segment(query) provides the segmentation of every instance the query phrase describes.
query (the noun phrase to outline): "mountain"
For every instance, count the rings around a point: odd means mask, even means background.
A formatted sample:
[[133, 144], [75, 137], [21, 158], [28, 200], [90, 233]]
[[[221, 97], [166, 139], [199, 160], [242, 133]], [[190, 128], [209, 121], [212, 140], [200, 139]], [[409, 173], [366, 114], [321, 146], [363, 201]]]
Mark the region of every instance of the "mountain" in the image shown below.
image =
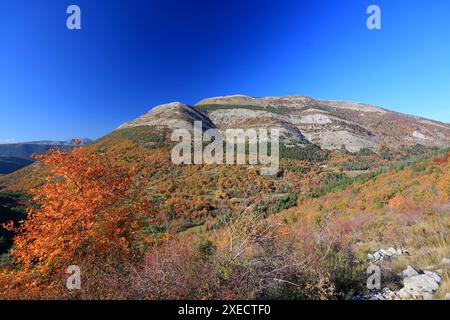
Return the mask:
[[165, 104], [157, 106], [138, 118], [119, 126], [117, 130], [125, 129], [143, 126], [152, 126], [156, 131], [168, 129], [174, 130], [175, 129], [185, 129], [191, 131], [193, 130], [193, 125], [194, 121], [201, 121], [203, 125], [203, 129], [205, 130], [216, 127], [214, 125], [206, 114], [181, 102], [172, 102], [174, 103]]
[[[297, 161], [318, 162], [327, 167], [331, 161], [333, 167], [339, 167], [343, 170], [371, 170], [387, 161], [421, 155], [439, 149], [444, 149], [450, 146], [450, 124], [395, 112], [376, 106], [362, 103], [316, 99], [301, 95], [256, 98], [242, 95], [232, 95], [205, 99], [192, 106], [179, 102], [164, 104], [153, 108], [141, 116], [121, 125], [115, 130], [90, 144], [89, 149], [104, 153], [113, 153], [119, 157], [131, 158], [128, 160], [137, 162], [135, 152], [144, 153], [149, 150], [162, 149], [169, 150], [171, 145], [170, 136], [174, 129], [181, 128], [192, 130], [194, 121], [202, 121], [204, 130], [215, 128], [223, 131], [229, 128], [281, 128], [282, 135], [280, 153], [282, 159], [291, 159]], [[70, 148], [70, 142], [36, 142], [27, 144], [0, 145], [0, 156], [18, 157], [28, 159], [32, 153], [41, 153], [50, 148]], [[39, 162], [2, 178], [0, 184], [17, 188], [28, 188], [39, 184], [44, 175]], [[304, 167], [297, 170], [303, 171]]]
[[25, 144], [42, 145], [63, 146], [68, 146], [72, 147], [80, 145], [86, 145], [90, 144], [93, 140], [86, 138], [82, 138], [80, 139], [72, 139], [64, 141], [45, 140], [41, 141], [37, 141], [25, 142]]
[[310, 142], [328, 150], [340, 149], [344, 146], [348, 151], [356, 152], [364, 148], [368, 148], [378, 151], [383, 145], [396, 150], [403, 146], [421, 145], [427, 147], [443, 148], [450, 146], [450, 125], [440, 122], [390, 111], [381, 107], [360, 103], [342, 101], [320, 100], [300, 95], [281, 97], [271, 97], [257, 98], [240, 95], [228, 96], [204, 99], [194, 106], [206, 113], [219, 129], [236, 126], [244, 127], [263, 127], [279, 125], [289, 132], [298, 132]]
[[417, 145], [429, 148], [444, 148], [450, 146], [450, 128], [449, 124], [394, 112], [377, 106], [361, 103], [343, 101], [319, 100], [300, 95], [280, 97], [271, 97], [257, 98], [241, 95], [233, 95], [204, 99], [191, 107], [179, 102], [157, 106], [142, 116], [120, 126], [118, 130], [141, 126], [149, 126], [170, 129], [180, 128], [191, 129], [194, 121], [203, 121], [204, 129], [217, 128], [222, 131], [231, 128], [280, 128], [283, 142], [288, 146], [303, 146], [309, 144], [314, 144], [328, 150], [340, 150], [344, 148], [351, 152], [357, 152], [364, 148], [378, 152], [384, 147], [394, 150]]
[[68, 150], [77, 145], [87, 145], [93, 141], [89, 139], [80, 139], [79, 144], [75, 140], [59, 141], [36, 141], [20, 143], [4, 144], [0, 144], [0, 174], [7, 174], [22, 168], [34, 162], [32, 155], [35, 154], [41, 154], [50, 149]]
[[[115, 288], [109, 297], [128, 298], [261, 299], [350, 298], [366, 294], [368, 258], [385, 249], [409, 253], [382, 264], [383, 285], [397, 291], [403, 285], [397, 275], [409, 266], [426, 271], [442, 269], [444, 273], [437, 297], [443, 297], [450, 289], [449, 275], [440, 262], [450, 256], [449, 245], [450, 155], [448, 150], [434, 150], [449, 147], [449, 124], [392, 112], [376, 106], [350, 102], [324, 101], [302, 96], [253, 98], [242, 95], [205, 99], [192, 107], [180, 102], [159, 106], [86, 146], [86, 158], [77, 153], [67, 157], [70, 165], [60, 165], [59, 170], [70, 170], [73, 176], [88, 177], [99, 188], [85, 192], [73, 192], [73, 183], [66, 184], [64, 196], [59, 193], [51, 205], [65, 214], [48, 220], [56, 227], [74, 210], [79, 210], [78, 201], [90, 201], [86, 207], [97, 208], [92, 202], [103, 198], [98, 192], [116, 193], [117, 188], [109, 189], [107, 181], [123, 181], [117, 174], [130, 168], [133, 173], [131, 189], [140, 191], [138, 197], [128, 197], [95, 214], [94, 232], [112, 234], [112, 248], [123, 239], [123, 208], [145, 200], [151, 205], [149, 218], [139, 217], [139, 227], [133, 230], [131, 247], [146, 256], [129, 262], [133, 271], [123, 270], [122, 264], [113, 264], [96, 283], [85, 286], [94, 292], [82, 297], [104, 297], [96, 288]], [[280, 151], [280, 169], [276, 175], [261, 175], [260, 166], [234, 165], [179, 165], [171, 161], [170, 133], [177, 128], [192, 129], [193, 121], [202, 121], [205, 129], [282, 127], [285, 139]], [[55, 179], [55, 165], [37, 162], [0, 178], [0, 195], [9, 200], [13, 194], [65, 179]], [[63, 238], [53, 237], [58, 241], [80, 237], [78, 225], [63, 223]], [[96, 251], [95, 265], [102, 266], [111, 261], [109, 252]], [[149, 272], [134, 278], [127, 278], [134, 270]], [[87, 279], [94, 279], [100, 272], [90, 272]], [[100, 219], [105, 219], [105, 228], [97, 228]], [[69, 211], [53, 204], [70, 205]], [[75, 253], [86, 248], [83, 240]], [[30, 290], [25, 287], [19, 292], [21, 297]], [[120, 167], [120, 171], [108, 170], [112, 165]], [[118, 278], [123, 283], [115, 290]], [[55, 283], [61, 282], [57, 271]], [[96, 260], [103, 255], [108, 260]], [[130, 283], [137, 287], [130, 291]], [[113, 180], [102, 180], [108, 175]], [[50, 250], [45, 255], [52, 256]]]

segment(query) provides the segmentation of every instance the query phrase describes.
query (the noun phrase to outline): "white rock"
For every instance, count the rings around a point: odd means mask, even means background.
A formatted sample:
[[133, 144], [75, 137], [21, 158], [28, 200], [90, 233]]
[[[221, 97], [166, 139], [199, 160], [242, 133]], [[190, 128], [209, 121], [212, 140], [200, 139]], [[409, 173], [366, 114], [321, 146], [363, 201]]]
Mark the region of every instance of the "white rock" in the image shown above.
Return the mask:
[[449, 265], [450, 263], [450, 259], [449, 258], [446, 258], [442, 259], [441, 263], [445, 265]]
[[[401, 274], [403, 278], [404, 287], [397, 291], [393, 291], [387, 288], [377, 291], [371, 291], [368, 295], [356, 297], [357, 299], [366, 300], [433, 300], [433, 294], [439, 289], [439, 285], [442, 281], [442, 277], [438, 273], [430, 271], [423, 271], [419, 269], [416, 269], [408, 265], [406, 269]], [[445, 298], [450, 300], [450, 293], [448, 293]], [[379, 254], [382, 258], [381, 250], [375, 254]], [[392, 251], [389, 248], [388, 251]]]
[[413, 137], [418, 139], [421, 140], [425, 140], [428, 138], [425, 135], [417, 131], [414, 131], [412, 135]]
[[406, 278], [413, 276], [419, 275], [419, 272], [415, 269], [408, 265], [406, 269], [402, 272], [402, 275], [405, 279]]
[[425, 293], [424, 295], [423, 293], [423, 299], [426, 300], [431, 300], [433, 299], [433, 295], [429, 293]]
[[386, 251], [392, 254], [393, 255], [397, 255], [397, 250], [393, 248], [390, 248]]
[[428, 271], [424, 271], [424, 273], [432, 278], [439, 284], [441, 284], [442, 280], [441, 276], [438, 276], [440, 275], [434, 272]]
[[450, 293], [447, 293], [444, 298], [446, 300], [450, 300]]
[[374, 260], [377, 261], [381, 259], [381, 254], [378, 252], [376, 252], [372, 255], [374, 256]]
[[378, 261], [391, 261], [402, 255], [409, 254], [406, 250], [400, 249], [396, 249], [392, 247], [388, 248], [390, 249], [384, 250], [386, 249], [381, 249], [371, 254], [368, 254], [368, 260], [371, 261], [377, 262]]
[[434, 278], [426, 274], [421, 274], [409, 277], [408, 277], [404, 279], [404, 287], [407, 289], [416, 291], [424, 293], [432, 293], [436, 291], [439, 287], [439, 285], [434, 279]]
[[405, 288], [401, 288], [403, 289], [400, 289], [397, 293], [400, 298], [404, 300], [410, 299], [412, 298], [411, 294], [409, 290]]
[[328, 124], [332, 123], [332, 121], [329, 116], [321, 114], [309, 114], [311, 115], [306, 115], [299, 119], [299, 122], [305, 124], [309, 123], [316, 124]]

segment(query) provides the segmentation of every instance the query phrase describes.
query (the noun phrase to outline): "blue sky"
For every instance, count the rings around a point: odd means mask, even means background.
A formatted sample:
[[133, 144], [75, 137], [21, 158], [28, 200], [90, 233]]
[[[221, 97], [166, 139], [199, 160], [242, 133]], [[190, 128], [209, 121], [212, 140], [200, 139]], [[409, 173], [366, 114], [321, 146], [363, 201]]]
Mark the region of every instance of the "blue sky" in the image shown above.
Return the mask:
[[[98, 138], [125, 122], [138, 116], [158, 104], [177, 101], [193, 104], [202, 98], [237, 93], [257, 96], [303, 94], [319, 98], [351, 100], [372, 103], [397, 111], [450, 122], [450, 2], [446, 0], [295, 0], [206, 0], [103, 0], [2, 0], [0, 6], [0, 140], [22, 141], [44, 139], [67, 139], [77, 137]], [[82, 13], [82, 30], [71, 31], [66, 28], [66, 8], [72, 4], [80, 5]], [[382, 12], [382, 30], [371, 31], [366, 28], [366, 9], [371, 4], [380, 5]]]

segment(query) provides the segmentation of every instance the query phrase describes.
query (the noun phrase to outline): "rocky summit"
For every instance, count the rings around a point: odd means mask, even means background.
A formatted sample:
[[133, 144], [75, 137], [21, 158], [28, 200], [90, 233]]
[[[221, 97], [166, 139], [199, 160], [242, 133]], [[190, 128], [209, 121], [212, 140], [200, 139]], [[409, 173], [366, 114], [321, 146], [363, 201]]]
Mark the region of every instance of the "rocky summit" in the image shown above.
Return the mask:
[[450, 124], [395, 112], [377, 106], [361, 103], [344, 101], [320, 100], [301, 95], [256, 98], [243, 95], [232, 95], [205, 99], [191, 106], [178, 102], [158, 106], [136, 119], [122, 125], [117, 129], [122, 129], [140, 126], [152, 126], [172, 129], [179, 128], [191, 129], [194, 121], [202, 121], [205, 130], [211, 128], [217, 128], [223, 130], [230, 128], [263, 128], [276, 127], [281, 129], [282, 140], [286, 146], [302, 146], [308, 144], [314, 144], [329, 150], [339, 150], [344, 149], [351, 152], [357, 152], [364, 148], [372, 149], [376, 153], [384, 147], [396, 149], [406, 146], [418, 145], [431, 148], [444, 148], [450, 146]]

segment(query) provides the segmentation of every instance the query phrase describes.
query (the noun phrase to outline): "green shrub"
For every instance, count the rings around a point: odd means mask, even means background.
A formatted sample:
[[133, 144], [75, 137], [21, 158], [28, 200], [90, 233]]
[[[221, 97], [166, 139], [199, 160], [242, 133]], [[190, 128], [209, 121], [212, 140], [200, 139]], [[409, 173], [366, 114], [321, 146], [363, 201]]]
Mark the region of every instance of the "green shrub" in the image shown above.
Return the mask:
[[288, 162], [282, 166], [283, 169], [289, 172], [305, 174], [311, 171], [310, 167], [301, 166], [294, 164], [296, 163]]
[[4, 254], [0, 254], [0, 270], [5, 269], [11, 269], [15, 267], [15, 266], [12, 260], [10, 255], [5, 253]]
[[283, 145], [280, 145], [280, 158], [285, 159], [301, 160], [305, 161], [314, 162], [320, 162], [329, 159], [330, 153], [328, 150], [321, 149], [321, 148], [315, 145], [306, 145], [303, 147], [287, 147]]
[[198, 240], [197, 245], [199, 250], [203, 257], [207, 258], [213, 255], [216, 249], [212, 241], [204, 237], [202, 237]]
[[17, 191], [13, 191], [5, 190], [0, 192], [0, 250], [0, 254], [7, 252], [12, 245], [12, 240], [14, 233], [7, 230], [1, 226], [1, 225], [10, 221], [13, 221], [16, 227], [18, 226], [18, 222], [26, 218], [26, 209], [25, 205], [30, 197], [24, 193]]
[[356, 160], [343, 163], [341, 167], [345, 170], [350, 171], [359, 171], [366, 170], [370, 169], [373, 165], [373, 162], [371, 161], [360, 159], [356, 159]]
[[360, 149], [357, 154], [359, 156], [371, 156], [375, 155], [374, 151], [370, 148], [365, 147], [365, 148]]
[[376, 209], [382, 209], [386, 204], [386, 200], [382, 197], [378, 197], [380, 196], [373, 198], [373, 204]]
[[287, 195], [279, 198], [275, 200], [269, 200], [271, 201], [266, 200], [262, 201], [254, 207], [255, 212], [262, 213], [266, 217], [273, 214], [277, 214], [282, 211], [288, 209], [297, 205], [298, 195], [293, 193], [290, 193]]

